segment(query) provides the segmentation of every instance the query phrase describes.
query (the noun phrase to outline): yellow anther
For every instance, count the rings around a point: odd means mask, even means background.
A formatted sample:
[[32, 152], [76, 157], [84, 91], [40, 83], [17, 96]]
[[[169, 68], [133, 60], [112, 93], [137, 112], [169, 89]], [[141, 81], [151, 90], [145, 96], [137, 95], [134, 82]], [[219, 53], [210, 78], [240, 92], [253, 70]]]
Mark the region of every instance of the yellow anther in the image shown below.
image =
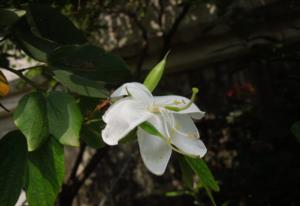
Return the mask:
[[150, 105], [148, 108], [149, 111], [153, 113], [160, 113], [160, 109], [159, 106], [152, 104], [154, 105]]

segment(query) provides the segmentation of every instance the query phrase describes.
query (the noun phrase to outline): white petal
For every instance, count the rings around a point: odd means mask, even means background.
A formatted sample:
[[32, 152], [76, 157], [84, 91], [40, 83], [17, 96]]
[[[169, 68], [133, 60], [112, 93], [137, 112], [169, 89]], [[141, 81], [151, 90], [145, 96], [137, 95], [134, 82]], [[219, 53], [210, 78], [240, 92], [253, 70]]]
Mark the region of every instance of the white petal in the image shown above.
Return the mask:
[[206, 154], [207, 150], [203, 142], [199, 139], [199, 135], [198, 130], [195, 125], [192, 119], [188, 115], [184, 115], [176, 114], [174, 115], [176, 128], [173, 130], [171, 138], [172, 144], [185, 153], [191, 155], [202, 157]]
[[[183, 107], [188, 104], [191, 100], [185, 97], [174, 95], [170, 95], [166, 96], [155, 96], [154, 99], [155, 104], [165, 106], [167, 105], [179, 107]], [[191, 105], [191, 106], [184, 110], [177, 112], [169, 110], [168, 111], [173, 113], [188, 114], [195, 119], [200, 119], [204, 117], [205, 112], [201, 111], [193, 102]]]
[[156, 175], [162, 175], [165, 171], [171, 155], [172, 151], [171, 147], [165, 141], [160, 138], [156, 136], [151, 135], [140, 128], [138, 128], [137, 134], [138, 138], [138, 142], [142, 159], [145, 165], [148, 169], [151, 172]]
[[[124, 96], [127, 96], [131, 94], [134, 99], [139, 100], [151, 102], [153, 101], [153, 97], [151, 93], [143, 84], [135, 82], [131, 82], [133, 83], [126, 83], [121, 86], [112, 93], [111, 96], [112, 98]], [[130, 94], [127, 93], [129, 92]]]
[[146, 110], [145, 111], [144, 105], [137, 101], [133, 100], [130, 98], [125, 98], [118, 101], [109, 108], [103, 116], [103, 119], [106, 124], [105, 128], [102, 131], [102, 137], [105, 143], [110, 145], [114, 145], [118, 144], [118, 141], [124, 137], [132, 130], [137, 126], [154, 115]]

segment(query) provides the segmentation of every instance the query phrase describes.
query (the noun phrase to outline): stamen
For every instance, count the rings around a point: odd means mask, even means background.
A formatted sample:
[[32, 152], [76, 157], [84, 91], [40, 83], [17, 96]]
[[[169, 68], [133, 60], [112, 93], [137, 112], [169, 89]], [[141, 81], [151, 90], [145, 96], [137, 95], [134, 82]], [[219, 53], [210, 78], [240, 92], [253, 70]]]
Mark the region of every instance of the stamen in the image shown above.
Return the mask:
[[192, 95], [189, 103], [182, 107], [178, 107], [169, 105], [165, 106], [166, 109], [178, 112], [189, 108], [195, 100], [196, 96], [199, 91], [199, 89], [195, 87], [193, 88], [192, 89]]
[[154, 104], [153, 104], [149, 106], [148, 109], [150, 112], [155, 113], [160, 113], [160, 109], [159, 106], [158, 106]]

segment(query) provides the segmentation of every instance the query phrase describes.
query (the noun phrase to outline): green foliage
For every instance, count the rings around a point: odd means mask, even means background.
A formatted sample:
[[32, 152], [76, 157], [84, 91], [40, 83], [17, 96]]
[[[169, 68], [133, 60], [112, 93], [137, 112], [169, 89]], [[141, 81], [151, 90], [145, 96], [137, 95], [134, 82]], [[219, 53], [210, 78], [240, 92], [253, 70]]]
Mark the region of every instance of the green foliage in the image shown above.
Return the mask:
[[296, 137], [299, 142], [300, 142], [300, 121], [296, 122], [292, 125], [291, 130], [291, 131], [295, 137]]
[[185, 156], [185, 159], [190, 166], [198, 176], [203, 187], [205, 187], [217, 192], [220, 190], [220, 189], [210, 170], [203, 159], [195, 158], [193, 158]]
[[13, 12], [9, 10], [4, 9], [0, 9], [0, 36], [5, 36], [8, 32], [10, 27], [18, 20], [18, 16]]
[[57, 142], [54, 138], [49, 138], [49, 141], [37, 150], [29, 153], [28, 166], [26, 185], [25, 188], [28, 202], [30, 206], [53, 206], [55, 202], [57, 194], [59, 192], [64, 179], [64, 155], [63, 146]]
[[36, 36], [32, 31], [31, 25], [29, 25], [28, 20], [27, 22], [26, 16], [23, 16], [16, 24], [13, 28], [12, 36], [14, 37], [13, 39], [16, 43], [26, 54], [35, 59], [39, 61], [46, 62], [47, 60], [47, 54], [54, 50], [58, 45], [55, 43], [40, 36]]
[[103, 141], [102, 142], [100, 123], [100, 119], [99, 121], [95, 121], [89, 124], [83, 126], [81, 133], [81, 139], [89, 146], [93, 148], [99, 149], [104, 147], [105, 145]]
[[57, 80], [73, 92], [84, 96], [100, 98], [107, 98], [109, 93], [108, 92], [106, 88], [105, 90], [105, 83], [103, 82], [97, 81], [93, 81], [74, 74], [68, 71], [60, 70], [56, 70], [52, 73], [54, 73], [54, 78]]
[[159, 82], [160, 81], [164, 71], [166, 63], [166, 59], [168, 55], [168, 52], [163, 59], [154, 67], [146, 77], [144, 81], [144, 85], [152, 92], [157, 86]]
[[54, 137], [58, 139], [61, 144], [72, 146], [79, 146], [79, 135], [83, 118], [80, 109], [78, 105], [73, 97], [65, 93], [61, 92], [51, 92], [47, 99], [47, 109], [49, 125], [49, 131]]
[[144, 122], [138, 126], [140, 126], [140, 127], [148, 133], [155, 136], [162, 137], [164, 136], [156, 129], [154, 125], [153, 125], [149, 122]]
[[193, 189], [193, 179], [194, 173], [192, 169], [185, 159], [182, 155], [179, 155], [178, 158], [181, 171], [182, 176], [182, 180], [185, 186], [190, 189]]
[[85, 38], [81, 31], [76, 28], [73, 24], [67, 17], [63, 15], [56, 9], [44, 4], [29, 4], [25, 6], [27, 13], [26, 17], [31, 26], [32, 30], [36, 36], [40, 36], [51, 41], [55, 42], [60, 45], [73, 44], [82, 44], [86, 42]]
[[37, 4], [28, 4], [23, 8], [26, 10], [26, 14], [17, 22], [13, 29], [13, 40], [30, 56], [35, 59], [43, 62], [47, 62], [47, 55], [60, 45], [71, 44], [78, 44], [85, 43], [86, 40], [82, 33], [73, 25], [71, 21], [64, 16], [60, 14], [58, 10], [51, 7], [47, 5]]
[[20, 101], [13, 116], [15, 124], [22, 132], [26, 138], [29, 152], [36, 149], [45, 141], [48, 136], [48, 126], [46, 104], [46, 100], [44, 96], [41, 92], [33, 92], [24, 96]]
[[200, 159], [197, 158], [197, 159], [185, 156], [185, 160], [194, 171], [198, 177], [199, 179], [200, 186], [204, 187], [210, 199], [212, 204], [215, 206], [216, 206], [216, 204], [212, 194], [211, 190], [218, 192], [220, 189], [210, 170], [206, 164], [204, 160]]
[[26, 167], [27, 149], [25, 137], [18, 131], [12, 131], [4, 136], [0, 141], [0, 186], [1, 184], [0, 191], [0, 202], [2, 206], [14, 206], [17, 201], [22, 188], [23, 187], [24, 177]]
[[126, 64], [118, 57], [106, 52], [102, 49], [98, 47], [90, 45], [71, 45], [69, 46], [63, 46], [57, 49], [52, 53], [48, 57], [48, 61], [51, 67], [55, 70], [66, 70], [71, 71], [75, 74], [89, 79], [105, 81], [110, 82], [121, 82], [130, 77], [130, 74]]

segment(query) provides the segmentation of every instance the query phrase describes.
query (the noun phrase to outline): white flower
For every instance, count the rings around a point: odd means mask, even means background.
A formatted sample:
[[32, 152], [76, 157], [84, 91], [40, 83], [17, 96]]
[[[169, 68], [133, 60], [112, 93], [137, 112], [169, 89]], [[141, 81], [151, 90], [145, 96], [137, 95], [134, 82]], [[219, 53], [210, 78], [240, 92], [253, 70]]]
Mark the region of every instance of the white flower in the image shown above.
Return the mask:
[[203, 157], [207, 150], [204, 144], [199, 138], [199, 133], [192, 119], [200, 119], [205, 115], [191, 100], [184, 97], [171, 95], [167, 96], [152, 96], [151, 92], [142, 84], [138, 83], [126, 83], [116, 90], [111, 96], [111, 98], [117, 98], [124, 97], [114, 102], [102, 117], [107, 126], [102, 131], [102, 137], [105, 142], [110, 145], [117, 145], [120, 139], [126, 136], [133, 129], [145, 122], [149, 123], [154, 126], [161, 135], [157, 136], [149, 133], [140, 127], [138, 127], [137, 134], [140, 151], [143, 161], [147, 168], [153, 173], [157, 175], [162, 175], [166, 168], [172, 152], [172, 149], [183, 154], [192, 156]]

